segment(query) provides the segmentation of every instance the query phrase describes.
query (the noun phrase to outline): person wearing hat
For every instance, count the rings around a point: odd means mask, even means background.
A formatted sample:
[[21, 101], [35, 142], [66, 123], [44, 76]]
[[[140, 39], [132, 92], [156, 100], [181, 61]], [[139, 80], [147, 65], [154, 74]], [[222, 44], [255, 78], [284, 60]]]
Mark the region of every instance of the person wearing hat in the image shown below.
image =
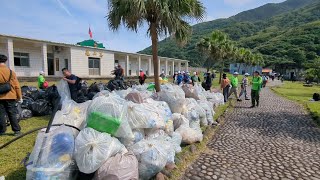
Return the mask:
[[200, 82], [200, 78], [198, 77], [197, 72], [194, 72], [192, 77], [191, 78], [193, 86], [199, 82]]
[[43, 85], [44, 85], [45, 80], [44, 75], [44, 71], [40, 71], [39, 73], [38, 80], [38, 88], [41, 89], [45, 89]]
[[15, 72], [11, 70], [6, 66], [7, 58], [5, 55], [0, 54], [0, 136], [5, 134], [7, 127], [5, 115], [7, 114], [9, 119], [12, 130], [13, 131], [15, 136], [17, 136], [21, 134], [21, 128], [18, 121], [17, 116], [16, 102], [23, 103], [21, 89]]
[[242, 80], [241, 85], [241, 91], [239, 97], [240, 99], [243, 94], [245, 95], [245, 100], [250, 100], [247, 95], [248, 78], [249, 74], [247, 73], [246, 72]]
[[177, 85], [180, 85], [182, 82], [184, 78], [184, 76], [179, 70], [179, 73], [177, 79]]
[[259, 105], [260, 93], [263, 81], [261, 75], [260, 77], [260, 73], [257, 71], [255, 71], [254, 74], [254, 76], [252, 80], [252, 84], [251, 95], [252, 104], [251, 108], [254, 108], [256, 106], [258, 107]]
[[238, 81], [238, 77], [239, 73], [238, 72], [234, 72], [233, 75], [233, 77], [231, 79], [231, 86], [232, 86], [230, 91], [229, 93], [229, 97], [234, 93], [237, 100], [237, 101], [241, 101], [241, 99], [239, 99], [238, 94], [238, 86], [239, 82]]
[[144, 73], [142, 69], [140, 69], [139, 76], [139, 82], [142, 86], [144, 83], [146, 78], [147, 78], [145, 73]]

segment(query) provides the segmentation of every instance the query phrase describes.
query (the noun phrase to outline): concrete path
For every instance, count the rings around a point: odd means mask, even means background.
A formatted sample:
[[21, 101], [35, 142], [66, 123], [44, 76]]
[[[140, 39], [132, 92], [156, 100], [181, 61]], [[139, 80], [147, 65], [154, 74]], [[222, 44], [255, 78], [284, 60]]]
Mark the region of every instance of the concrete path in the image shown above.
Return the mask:
[[320, 129], [315, 126], [310, 118], [299, 105], [276, 95], [268, 88], [264, 88], [261, 94], [261, 100], [259, 108], [250, 109], [250, 101], [245, 101], [238, 103], [233, 111], [227, 112], [226, 117], [225, 124], [221, 126], [215, 137], [208, 145], [209, 149], [213, 152], [207, 154], [203, 153], [195, 163], [187, 170], [183, 179], [190, 179], [194, 180], [207, 179], [241, 179], [245, 180], [252, 179], [270, 179], [274, 180], [281, 179], [303, 179], [320, 180]]

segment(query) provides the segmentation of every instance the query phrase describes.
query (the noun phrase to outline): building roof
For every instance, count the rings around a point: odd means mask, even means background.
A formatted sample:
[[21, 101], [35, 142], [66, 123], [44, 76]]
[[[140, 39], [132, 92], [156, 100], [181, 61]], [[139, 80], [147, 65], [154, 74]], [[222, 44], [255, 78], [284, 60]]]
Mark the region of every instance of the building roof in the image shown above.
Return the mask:
[[[34, 39], [26, 37], [16, 36], [12, 35], [0, 34], [0, 37], [3, 37], [17, 39], [29, 41], [32, 41], [45, 43], [58, 46], [75, 47], [81, 47], [93, 49], [97, 49], [109, 52], [123, 54], [133, 55], [140, 56], [152, 57], [152, 55], [136, 53], [124, 52], [120, 51], [110, 50], [102, 48], [89, 46], [82, 46], [77, 44], [73, 44], [58, 42], [51, 41], [45, 40]], [[189, 62], [188, 60], [177, 59], [175, 58], [165, 57], [157, 56], [160, 58], [166, 58], [169, 60], [174, 60], [178, 61]]]
[[88, 39], [90, 40], [85, 40], [81, 42], [79, 42], [76, 44], [82, 46], [86, 47], [90, 47], [101, 48], [105, 48], [103, 44], [104, 43], [97, 43], [99, 42], [92, 40], [94, 39]]

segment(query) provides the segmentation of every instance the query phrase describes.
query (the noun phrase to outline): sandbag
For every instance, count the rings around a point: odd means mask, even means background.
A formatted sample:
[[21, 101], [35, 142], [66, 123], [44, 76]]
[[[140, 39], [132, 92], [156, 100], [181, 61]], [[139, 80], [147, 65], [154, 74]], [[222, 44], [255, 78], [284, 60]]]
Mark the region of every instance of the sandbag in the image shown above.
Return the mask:
[[101, 133], [91, 128], [85, 128], [80, 132], [75, 141], [75, 158], [80, 171], [84, 173], [89, 174], [94, 172], [109, 158], [114, 155], [118, 153], [122, 154], [127, 153], [126, 148], [120, 143], [118, 139], [112, 137], [106, 133]]
[[160, 141], [151, 139], [152, 140], [143, 140], [135, 144], [129, 148], [135, 155], [137, 158], [139, 162], [139, 178], [143, 180], [148, 180], [159, 172], [164, 168], [167, 163], [168, 155], [167, 150], [164, 145], [158, 142]]
[[138, 161], [133, 152], [128, 152], [128, 153], [121, 155], [123, 154], [116, 154], [116, 156], [110, 158], [99, 168], [95, 174], [94, 179], [97, 180], [138, 180], [139, 178]]
[[31, 104], [30, 109], [31, 110], [33, 115], [36, 116], [42, 116], [49, 115], [50, 113], [51, 108], [50, 107], [48, 101], [41, 99], [40, 99], [36, 101]]
[[189, 125], [189, 120], [181, 114], [176, 113], [175, 112], [172, 116], [173, 123], [175, 131], [177, 129], [182, 125]]
[[52, 128], [49, 133], [39, 132], [36, 141], [34, 148], [30, 156], [26, 167], [27, 169], [26, 180], [43, 179], [58, 179], [64, 180], [75, 179], [75, 172], [77, 169], [73, 159], [75, 141], [74, 143], [74, 137], [71, 128], [65, 126], [61, 126], [57, 128]]
[[182, 137], [182, 143], [187, 144], [192, 144], [196, 142], [201, 142], [203, 139], [203, 135], [201, 130], [200, 127], [196, 128], [191, 128], [187, 125], [183, 125], [179, 127], [175, 132], [179, 133]]
[[95, 129], [100, 132], [105, 132], [117, 137], [126, 138], [133, 138], [132, 130], [128, 122], [128, 117], [126, 112], [128, 108], [126, 105], [125, 100], [111, 94], [109, 97], [105, 97], [101, 96], [94, 99], [89, 106], [87, 112], [87, 126]]
[[140, 93], [138, 92], [132, 92], [128, 94], [125, 98], [126, 100], [136, 103], [140, 104], [143, 103], [143, 99]]

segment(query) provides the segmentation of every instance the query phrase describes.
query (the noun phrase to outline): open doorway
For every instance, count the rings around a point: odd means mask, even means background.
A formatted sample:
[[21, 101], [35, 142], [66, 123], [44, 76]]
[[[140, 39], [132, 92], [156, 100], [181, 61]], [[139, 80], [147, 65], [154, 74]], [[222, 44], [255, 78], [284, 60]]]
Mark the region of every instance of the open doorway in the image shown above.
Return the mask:
[[48, 75], [54, 75], [54, 57], [52, 53], [48, 53], [47, 56], [47, 63], [48, 71]]

